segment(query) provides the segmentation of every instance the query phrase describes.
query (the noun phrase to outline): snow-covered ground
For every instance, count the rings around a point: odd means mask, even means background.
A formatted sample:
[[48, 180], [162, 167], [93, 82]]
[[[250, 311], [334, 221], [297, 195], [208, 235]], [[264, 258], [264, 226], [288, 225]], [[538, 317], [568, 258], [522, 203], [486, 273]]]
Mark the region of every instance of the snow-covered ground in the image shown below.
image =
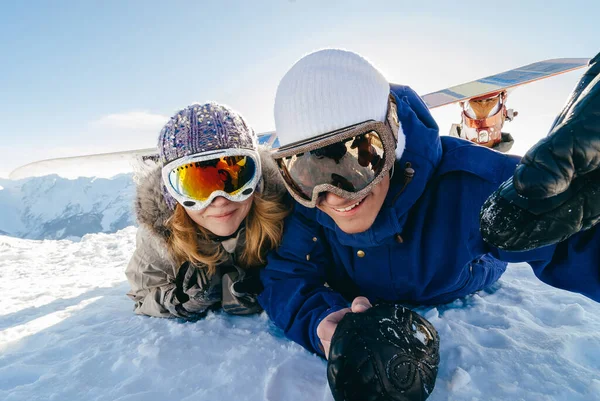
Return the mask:
[[[137, 316], [132, 313], [132, 303], [125, 295], [128, 289], [123, 272], [134, 247], [135, 227], [130, 227], [113, 234], [88, 234], [77, 242], [66, 240], [27, 240], [0, 235], [0, 400], [115, 400], [126, 401], [203, 400], [226, 401], [286, 400], [331, 400], [326, 379], [326, 363], [283, 337], [264, 314], [251, 317], [234, 317], [214, 312], [205, 319], [194, 323]], [[536, 279], [527, 265], [512, 265], [494, 289], [433, 309], [419, 309], [436, 327], [441, 337], [441, 362], [437, 384], [429, 400], [546, 400], [585, 401], [600, 400], [600, 305], [582, 296], [551, 288]]]

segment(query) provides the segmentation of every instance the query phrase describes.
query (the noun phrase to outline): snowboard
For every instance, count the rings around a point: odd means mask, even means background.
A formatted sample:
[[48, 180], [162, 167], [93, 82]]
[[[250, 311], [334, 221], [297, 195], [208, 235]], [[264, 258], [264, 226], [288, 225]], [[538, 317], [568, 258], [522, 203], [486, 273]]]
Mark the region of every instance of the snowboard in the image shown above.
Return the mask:
[[590, 60], [589, 58], [557, 58], [537, 62], [480, 79], [423, 95], [422, 98], [426, 104], [430, 109], [475, 98], [481, 98], [495, 94], [507, 89], [513, 88], [533, 82], [575, 70], [587, 66]]
[[[427, 94], [421, 97], [430, 109], [475, 98], [483, 97], [498, 93], [503, 90], [508, 89], [578, 69], [587, 66], [590, 60], [589, 58], [558, 58], [541, 61], [470, 82]], [[10, 179], [19, 179], [27, 177], [51, 174], [58, 169], [72, 168], [76, 169], [79, 164], [89, 162], [99, 163], [129, 159], [130, 162], [152, 160], [158, 160], [157, 150], [153, 148], [136, 150], [89, 155], [51, 159], [31, 163], [16, 169], [8, 175]], [[275, 148], [280, 147], [275, 131], [269, 131], [258, 135], [259, 143]]]

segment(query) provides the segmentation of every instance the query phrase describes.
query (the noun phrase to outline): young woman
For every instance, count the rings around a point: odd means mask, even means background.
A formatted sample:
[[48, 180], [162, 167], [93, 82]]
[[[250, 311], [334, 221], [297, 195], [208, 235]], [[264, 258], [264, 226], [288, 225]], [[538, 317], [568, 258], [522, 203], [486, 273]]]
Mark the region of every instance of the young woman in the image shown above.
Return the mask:
[[159, 317], [201, 318], [209, 310], [222, 306], [225, 311], [234, 314], [249, 314], [261, 311], [255, 296], [262, 289], [257, 270], [264, 265], [266, 252], [278, 245], [283, 230], [283, 220], [290, 208], [283, 202], [285, 191], [275, 166], [266, 150], [259, 150], [256, 135], [240, 115], [227, 107], [216, 103], [209, 103], [202, 105], [192, 105], [178, 112], [164, 127], [159, 135], [158, 146], [160, 157], [159, 166], [137, 181], [136, 211], [139, 225], [135, 252], [125, 272], [132, 289], [127, 295], [135, 302], [135, 313]]

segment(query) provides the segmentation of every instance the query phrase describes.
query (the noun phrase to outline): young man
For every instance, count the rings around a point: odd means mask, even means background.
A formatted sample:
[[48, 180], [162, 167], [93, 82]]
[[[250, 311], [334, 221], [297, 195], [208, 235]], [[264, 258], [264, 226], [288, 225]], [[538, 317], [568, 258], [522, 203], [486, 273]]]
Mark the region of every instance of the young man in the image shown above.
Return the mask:
[[408, 87], [389, 84], [379, 71], [358, 54], [339, 50], [323, 50], [308, 55], [296, 63], [280, 82], [275, 101], [275, 123], [281, 147], [274, 154], [289, 192], [297, 201], [293, 214], [287, 219], [281, 246], [269, 256], [267, 266], [261, 276], [265, 289], [258, 300], [274, 322], [292, 339], [311, 351], [327, 357], [330, 341], [338, 323], [348, 311], [361, 312], [380, 301], [415, 304], [434, 304], [445, 303], [487, 287], [499, 279], [509, 262], [529, 262], [539, 279], [558, 287], [579, 292], [600, 301], [600, 234], [595, 227], [557, 244], [524, 252], [506, 252], [484, 242], [480, 230], [480, 210], [486, 199], [514, 172], [520, 160], [456, 138], [439, 136], [438, 127], [421, 99]]

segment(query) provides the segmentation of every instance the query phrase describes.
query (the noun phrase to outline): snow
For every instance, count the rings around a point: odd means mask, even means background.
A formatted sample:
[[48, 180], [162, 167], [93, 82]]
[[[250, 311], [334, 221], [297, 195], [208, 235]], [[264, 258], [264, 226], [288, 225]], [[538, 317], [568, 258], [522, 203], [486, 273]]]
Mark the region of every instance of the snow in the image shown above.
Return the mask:
[[[22, 400], [192, 400], [331, 400], [326, 378], [326, 362], [284, 338], [264, 314], [250, 317], [236, 317], [217, 312], [198, 322], [151, 318], [133, 315], [133, 303], [125, 296], [128, 286], [123, 273], [135, 245], [136, 227], [129, 227], [113, 234], [86, 234], [77, 242], [66, 240], [31, 240], [0, 236], [0, 398], [7, 401]], [[437, 328], [441, 338], [441, 360], [437, 382], [429, 400], [542, 400], [589, 401], [600, 400], [600, 305], [580, 295], [555, 289], [538, 281], [526, 264], [514, 264], [492, 289], [439, 307], [416, 309]]]
[[414, 331], [414, 335], [413, 336], [420, 341], [423, 345], [427, 345], [428, 340], [428, 336], [423, 332], [421, 330], [420, 332], [414, 323], [412, 327]]
[[447, 387], [454, 392], [458, 391], [467, 385], [471, 380], [470, 374], [458, 366], [453, 374], [452, 373], [451, 379]]
[[[65, 179], [55, 175], [15, 181], [0, 179], [0, 388], [0, 400], [195, 400], [332, 400], [326, 378], [326, 362], [287, 340], [265, 315], [237, 317], [217, 312], [198, 322], [151, 318], [133, 315], [133, 303], [125, 295], [129, 288], [123, 273], [136, 244], [132, 205], [134, 186], [131, 173], [110, 179], [94, 178]], [[436, 328], [441, 336], [441, 361], [436, 386], [429, 400], [600, 400], [600, 305], [580, 295], [559, 290], [539, 282], [527, 264], [514, 264], [493, 288], [436, 308], [417, 308]]]

